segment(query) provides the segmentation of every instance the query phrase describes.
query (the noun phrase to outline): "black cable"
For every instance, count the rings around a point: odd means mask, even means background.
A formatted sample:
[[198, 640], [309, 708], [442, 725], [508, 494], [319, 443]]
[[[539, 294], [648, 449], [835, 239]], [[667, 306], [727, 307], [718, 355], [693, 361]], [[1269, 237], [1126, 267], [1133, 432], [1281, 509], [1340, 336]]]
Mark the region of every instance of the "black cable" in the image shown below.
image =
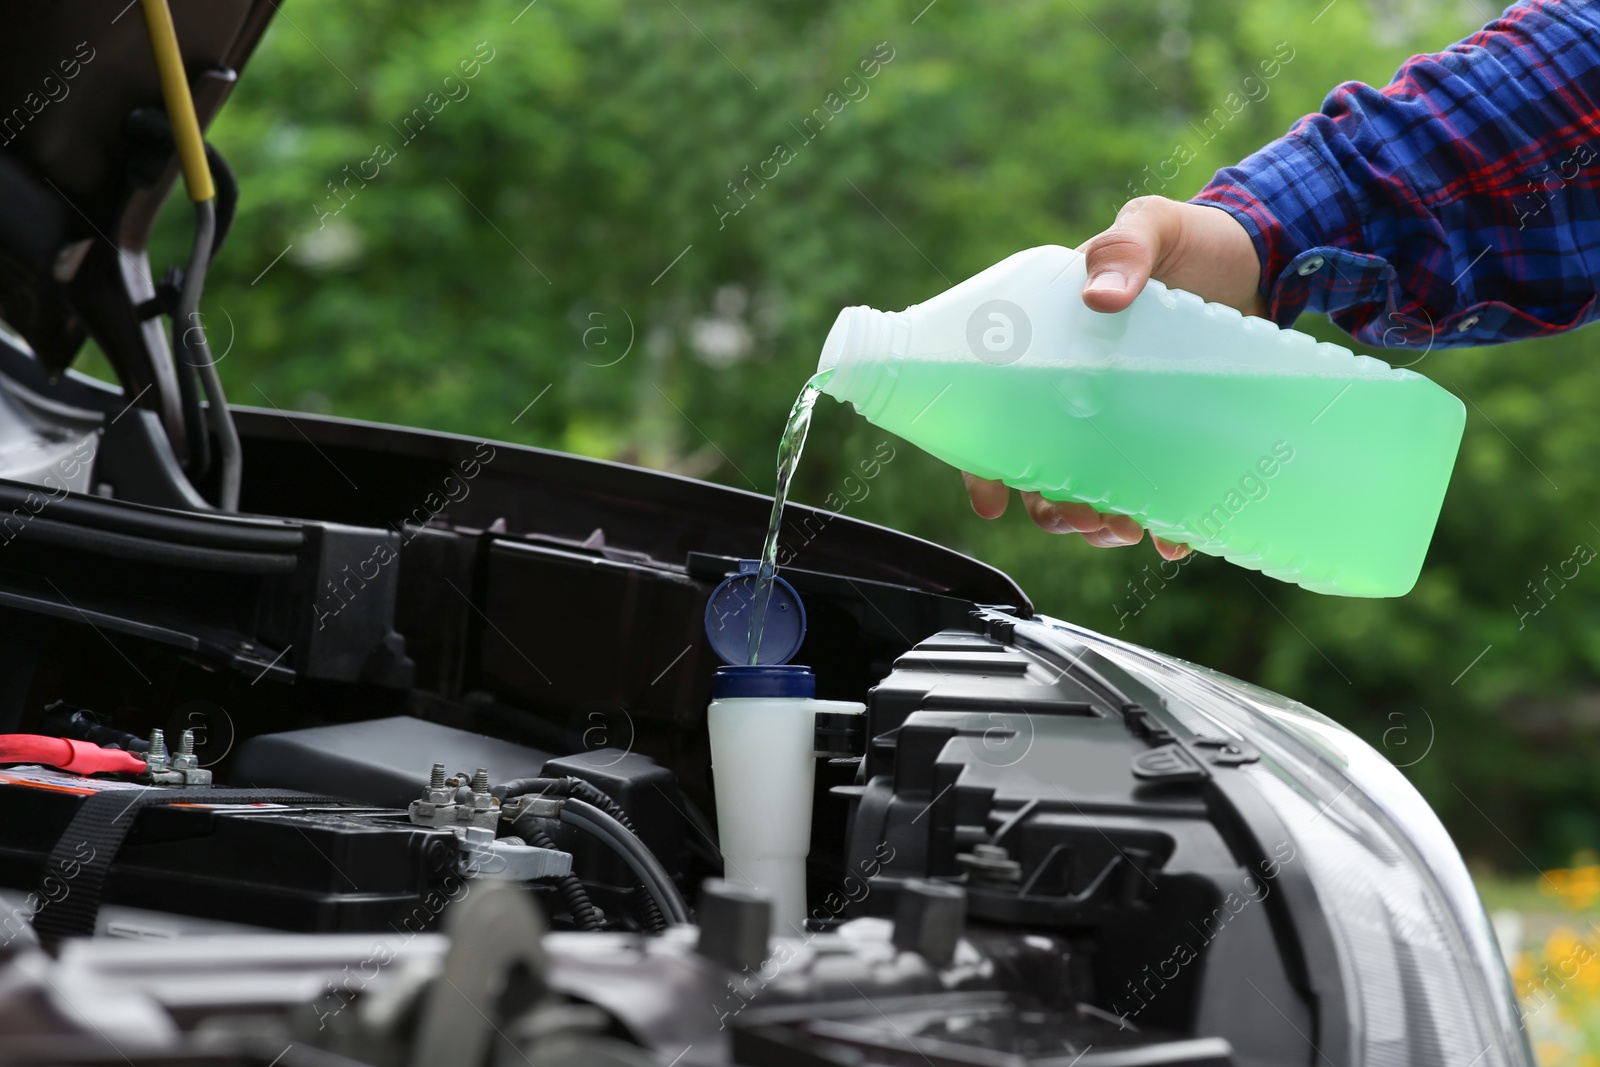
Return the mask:
[[242, 452], [238, 435], [229, 411], [199, 312], [199, 304], [213, 247], [217, 219], [214, 201], [204, 200], [195, 203], [196, 223], [195, 239], [174, 319], [174, 332], [181, 335], [180, 353], [193, 353], [196, 358], [188, 363], [197, 370], [208, 397], [207, 415], [211, 430], [216, 435], [221, 467], [218, 507], [224, 511], [237, 512], [240, 492]]
[[205, 424], [195, 358], [191, 357], [186, 338], [188, 333], [175, 309], [171, 319], [172, 347], [175, 358], [175, 371], [179, 389], [179, 397], [184, 420], [184, 437], [187, 453], [183, 467], [191, 483], [198, 484], [211, 465], [209, 430]]
[[136, 753], [148, 752], [148, 740], [106, 723], [95, 713], [58, 699], [44, 708], [44, 713], [39, 722], [39, 733], [90, 742], [105, 747], [113, 747]]
[[[649, 889], [642, 884], [628, 892], [627, 900], [642, 928], [651, 933], [663, 932], [668, 924]], [[583, 908], [593, 910], [595, 925], [582, 927], [586, 929], [599, 929], [603, 927], [603, 916], [593, 905], [580, 879], [568, 874], [573, 889], [558, 881], [557, 886], [576, 921]], [[513, 823], [513, 828], [541, 847], [556, 848], [555, 843], [543, 830], [537, 817], [525, 814]], [[569, 897], [569, 891], [581, 895], [581, 903], [574, 904], [575, 897]]]
[[629, 904], [635, 912], [636, 919], [645, 930], [653, 934], [664, 932], [668, 924], [646, 887], [638, 886], [630, 891], [627, 898]]
[[[567, 797], [592, 806], [613, 819], [626, 834], [618, 839], [622, 846], [637, 845], [642, 865], [645, 860], [659, 870], [658, 884], [652, 889], [649, 878], [633, 862], [628, 864], [640, 878], [642, 893], [630, 894], [630, 901], [636, 909], [641, 925], [656, 933], [667, 926], [663, 911], [670, 915], [682, 914], [673, 921], [688, 922], [688, 910], [670, 877], [652, 852], [639, 840], [635, 826], [624, 809], [602, 790], [585, 780], [570, 776], [561, 778], [537, 777], [511, 780], [490, 790], [503, 800], [534, 793], [548, 796]], [[616, 843], [607, 842], [614, 851], [620, 851]], [[670, 902], [675, 899], [679, 904], [676, 910]]]
[[[608, 812], [632, 832], [638, 833], [626, 811], [607, 794], [587, 781], [573, 777], [555, 778], [534, 777], [512, 780], [492, 788], [492, 794], [503, 799], [534, 793], [555, 796], [578, 796]], [[720, 873], [725, 866], [715, 831], [702, 811], [685, 795], [679, 794], [683, 812], [693, 833], [687, 836], [685, 846], [713, 871]]]
[[568, 798], [563, 801], [560, 816], [561, 821], [587, 832], [607, 845], [627, 864], [649, 893], [658, 908], [674, 923], [690, 923], [688, 908], [670, 877], [657, 859], [627, 827], [602, 809], [577, 798]]
[[543, 792], [548, 788], [557, 786], [568, 779], [537, 777], [530, 777], [510, 780], [504, 783], [492, 785], [490, 789], [491, 794], [503, 801], [530, 793]]
[[[570, 872], [554, 879], [555, 886], [575, 924], [581, 931], [600, 930], [604, 928], [604, 920], [601, 912], [595, 907], [582, 881]], [[513, 822], [513, 828], [535, 847], [558, 851], [557, 845], [532, 815], [525, 815]]]
[[619, 822], [631, 833], [637, 834], [637, 830], [625, 810], [604, 791], [582, 779], [570, 776], [561, 778], [539, 777], [515, 779], [491, 788], [491, 794], [504, 801], [519, 796], [535, 793], [553, 796], [576, 797], [600, 808]]
[[208, 142], [205, 146], [206, 157], [216, 191], [215, 200], [217, 218], [210, 256], [213, 260], [220, 250], [230, 230], [236, 213], [239, 196], [239, 185], [228, 161]]
[[[296, 552], [307, 542], [304, 528], [288, 520], [238, 517], [209, 514], [204, 517], [105, 501], [88, 495], [67, 494], [49, 503], [50, 516], [86, 528], [153, 538], [177, 545], [193, 545], [242, 551]], [[35, 486], [0, 483], [0, 511], [8, 511], [29, 505], [28, 496], [38, 490]]]
[[87, 553], [130, 562], [195, 570], [253, 574], [292, 574], [298, 567], [298, 557], [290, 553], [269, 553], [171, 544], [166, 541], [101, 530], [40, 516], [29, 520], [13, 537], [27, 541], [74, 549]]

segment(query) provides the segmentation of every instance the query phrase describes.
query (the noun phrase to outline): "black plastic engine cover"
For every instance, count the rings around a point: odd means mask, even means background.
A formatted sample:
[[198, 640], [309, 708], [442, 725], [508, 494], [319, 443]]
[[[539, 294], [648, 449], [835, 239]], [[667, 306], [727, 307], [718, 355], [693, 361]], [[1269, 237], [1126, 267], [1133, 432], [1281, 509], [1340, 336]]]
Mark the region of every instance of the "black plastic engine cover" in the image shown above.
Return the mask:
[[969, 922], [1014, 930], [1052, 931], [1075, 939], [1096, 1006], [1139, 1026], [1229, 1034], [1228, 1019], [1253, 1018], [1245, 1044], [1251, 1051], [1297, 1055], [1311, 1026], [1305, 1003], [1283, 1004], [1288, 1016], [1256, 1019], [1241, 974], [1265, 989], [1290, 985], [1267, 897], [1273, 872], [1235, 855], [1218, 823], [1218, 794], [1207, 787], [1212, 774], [1235, 772], [1212, 763], [1251, 758], [1246, 752], [1210, 756], [1206, 739], [1179, 738], [1169, 724], [1161, 697], [1126, 678], [1117, 678], [1094, 652], [1073, 657], [1014, 636], [1014, 621], [989, 620], [988, 633], [946, 631], [914, 647], [869, 696], [868, 752], [857, 783], [833, 789], [852, 803], [847, 866], [873, 872], [865, 891], [845, 909], [846, 916], [893, 916], [902, 884], [910, 879], [937, 878], [966, 888]]
[[472, 773], [479, 767], [487, 768], [495, 782], [538, 774], [552, 754], [515, 743], [411, 717], [393, 717], [259, 735], [243, 742], [230, 768], [230, 780], [234, 785], [283, 787], [339, 796], [366, 804], [404, 808], [421, 796], [434, 762], [445, 763], [448, 773]]

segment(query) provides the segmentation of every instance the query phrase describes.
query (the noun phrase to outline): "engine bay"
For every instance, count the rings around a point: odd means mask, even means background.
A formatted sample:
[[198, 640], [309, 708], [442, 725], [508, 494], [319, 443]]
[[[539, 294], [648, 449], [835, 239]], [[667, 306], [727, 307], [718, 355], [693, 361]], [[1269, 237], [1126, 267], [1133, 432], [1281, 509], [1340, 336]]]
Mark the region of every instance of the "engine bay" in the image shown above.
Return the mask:
[[[803, 507], [791, 521], [827, 527], [784, 572], [811, 619], [797, 658], [815, 671], [817, 697], [865, 704], [863, 716], [818, 716], [804, 923], [771, 931], [771, 903], [723, 864], [706, 719], [716, 658], [706, 641], [707, 599], [760, 527], [764, 499], [688, 480], [484, 441], [244, 409], [236, 413], [251, 472], [241, 516], [178, 515], [112, 494], [62, 500], [19, 528], [0, 555], [0, 733], [61, 738], [141, 764], [136, 772], [89, 774], [0, 756], [0, 934], [16, 979], [0, 1010], [27, 1039], [0, 1062], [117, 1062], [115, 1048], [144, 1041], [159, 1064], [208, 1044], [242, 1063], [292, 1062], [423, 1063], [441, 1047], [476, 1049], [448, 1062], [501, 1062], [513, 1052], [572, 1062], [1058, 1064], [1308, 1062], [1319, 1016], [1343, 996], [1316, 939], [1321, 914], [1288, 835], [1234, 772], [1260, 757], [1244, 745], [1188, 730], [1160, 695], [1032, 609], [1005, 576], [932, 544]], [[1240, 1001], [1244, 980], [1272, 993], [1275, 1014]], [[104, 398], [80, 382], [85, 418]]]

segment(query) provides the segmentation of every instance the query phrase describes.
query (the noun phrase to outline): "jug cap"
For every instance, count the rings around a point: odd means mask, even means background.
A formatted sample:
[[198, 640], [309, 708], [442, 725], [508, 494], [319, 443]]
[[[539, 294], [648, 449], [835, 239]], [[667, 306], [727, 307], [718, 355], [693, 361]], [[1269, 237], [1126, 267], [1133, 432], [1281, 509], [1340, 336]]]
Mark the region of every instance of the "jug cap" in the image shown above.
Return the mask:
[[[704, 618], [705, 630], [712, 649], [725, 664], [748, 667], [749, 639], [759, 564], [756, 560], [740, 560], [736, 571], [714, 589], [707, 601]], [[786, 665], [799, 650], [806, 634], [806, 616], [803, 604], [793, 587], [782, 578], [774, 576], [757, 666]]]

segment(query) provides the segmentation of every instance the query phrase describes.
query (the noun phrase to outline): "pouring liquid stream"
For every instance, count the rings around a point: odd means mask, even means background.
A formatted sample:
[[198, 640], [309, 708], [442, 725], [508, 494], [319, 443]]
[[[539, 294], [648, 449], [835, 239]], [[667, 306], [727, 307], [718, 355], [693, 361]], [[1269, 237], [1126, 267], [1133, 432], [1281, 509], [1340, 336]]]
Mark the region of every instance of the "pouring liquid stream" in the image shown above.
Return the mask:
[[832, 375], [832, 369], [815, 374], [801, 390], [792, 407], [779, 446], [774, 502], [765, 539], [754, 589], [749, 640], [749, 664], [759, 664], [760, 648], [777, 567], [776, 559], [784, 507], [793, 476], [803, 451], [814, 407], [824, 385]]

